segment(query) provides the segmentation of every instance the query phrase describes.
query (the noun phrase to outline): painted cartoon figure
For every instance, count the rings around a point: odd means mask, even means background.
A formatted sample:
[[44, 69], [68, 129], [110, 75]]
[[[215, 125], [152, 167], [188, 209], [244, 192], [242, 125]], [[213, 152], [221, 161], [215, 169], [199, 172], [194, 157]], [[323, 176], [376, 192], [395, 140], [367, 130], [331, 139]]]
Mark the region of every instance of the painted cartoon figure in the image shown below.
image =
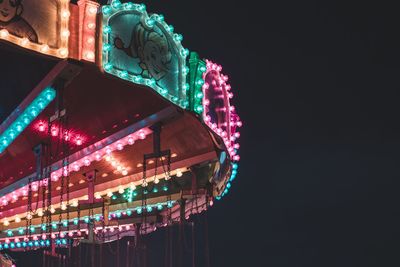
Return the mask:
[[161, 34], [154, 31], [146, 30], [140, 23], [133, 29], [131, 40], [129, 45], [127, 48], [119, 37], [114, 38], [114, 44], [116, 48], [121, 50], [131, 57], [140, 59], [140, 66], [143, 70], [141, 74], [144, 78], [153, 78], [157, 81], [163, 78], [168, 73], [172, 55], [170, 51], [168, 41], [165, 35], [161, 33]]
[[29, 25], [27, 21], [21, 17], [23, 11], [23, 7], [22, 0], [0, 0], [0, 29], [6, 29], [12, 34], [22, 38], [27, 38], [33, 42], [38, 42], [38, 36], [34, 29]]

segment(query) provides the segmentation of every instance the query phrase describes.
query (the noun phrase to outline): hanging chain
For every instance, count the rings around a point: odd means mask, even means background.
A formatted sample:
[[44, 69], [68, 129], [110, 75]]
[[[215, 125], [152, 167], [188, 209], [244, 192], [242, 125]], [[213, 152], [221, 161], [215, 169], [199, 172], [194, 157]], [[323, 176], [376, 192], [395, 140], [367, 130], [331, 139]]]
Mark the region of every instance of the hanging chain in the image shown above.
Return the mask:
[[26, 229], [25, 234], [29, 239], [31, 235], [31, 227], [32, 205], [32, 182], [33, 182], [32, 178], [29, 178], [28, 183], [28, 201], [27, 210], [26, 225]]
[[105, 202], [103, 199], [102, 204], [102, 239], [104, 243], [105, 240]]
[[[161, 161], [164, 173], [166, 173], [166, 178], [165, 176], [166, 183], [167, 183], [171, 176], [170, 177], [171, 169], [171, 153], [172, 152], [168, 151], [167, 160], [167, 171], [165, 171], [165, 168], [163, 158], [161, 158]], [[171, 194], [169, 194], [168, 193], [167, 198], [168, 215], [167, 218], [168, 224], [172, 224], [172, 211], [171, 198]], [[168, 180], [167, 178], [168, 176]]]
[[[64, 144], [64, 155], [68, 155], [66, 157], [67, 171], [66, 190], [67, 204], [66, 202], [67, 214], [66, 213], [67, 221], [67, 231], [69, 231], [69, 223], [70, 215], [69, 211], [70, 205], [70, 188], [69, 186], [70, 182], [69, 157], [69, 147], [66, 141]], [[68, 129], [68, 119], [69, 118], [65, 117], [65, 122], [64, 126]]]
[[[61, 186], [60, 193], [60, 204], [62, 208], [63, 203], [64, 185], [65, 184], [64, 181], [65, 172], [67, 171], [65, 164], [65, 160], [63, 158], [63, 165], [62, 163], [63, 169], [61, 179], [61, 183], [60, 188]], [[62, 209], [59, 214], [59, 218], [58, 229], [59, 234], [61, 234], [62, 215]]]
[[[64, 198], [63, 200], [64, 194], [65, 178], [70, 176], [69, 175], [69, 166], [67, 157], [64, 157], [62, 161], [62, 170], [61, 183], [60, 188], [61, 186], [60, 193], [60, 201], [61, 209], [59, 215], [59, 220], [58, 229], [59, 235], [61, 234], [62, 218], [62, 208], [64, 204]], [[62, 139], [62, 146], [63, 156], [65, 156], [66, 146], [67, 141], [66, 138], [67, 138], [69, 134], [67, 130], [66, 129], [64, 121], [63, 122], [61, 129], [63, 134]], [[68, 188], [68, 183], [67, 186]]]
[[[44, 225], [45, 216], [44, 216], [43, 212], [45, 212], [46, 206], [46, 192], [47, 186], [43, 179], [42, 181], [41, 187], [42, 189], [42, 211], [41, 222], [41, 226], [40, 230], [41, 236], [44, 232], [43, 231], [45, 230]], [[46, 179], [45, 177], [44, 179]], [[45, 174], [45, 171], [44, 172]]]
[[78, 205], [77, 214], [77, 219], [78, 223], [77, 227], [77, 231], [80, 232], [80, 214], [81, 210], [80, 209], [80, 205]]

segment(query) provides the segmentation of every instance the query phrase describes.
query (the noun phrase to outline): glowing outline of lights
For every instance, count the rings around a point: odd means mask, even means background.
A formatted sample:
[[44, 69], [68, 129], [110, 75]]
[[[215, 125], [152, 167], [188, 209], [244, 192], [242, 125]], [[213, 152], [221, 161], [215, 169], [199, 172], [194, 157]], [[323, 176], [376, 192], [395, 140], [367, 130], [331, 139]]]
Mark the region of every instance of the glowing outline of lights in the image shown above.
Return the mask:
[[15, 120], [0, 136], [0, 153], [4, 152], [7, 148], [32, 122], [32, 121], [36, 119], [39, 114], [53, 101], [56, 95], [56, 91], [52, 88], [48, 87], [41, 92], [25, 109]]
[[[111, 4], [102, 6], [103, 22], [103, 26], [102, 30], [103, 34], [103, 44], [102, 48], [103, 62], [102, 66], [104, 71], [120, 78], [134, 83], [148, 86], [170, 101], [184, 108], [188, 108], [189, 103], [187, 90], [189, 89], [189, 85], [186, 82], [186, 76], [190, 70], [186, 65], [186, 59], [189, 54], [188, 50], [183, 48], [181, 43], [182, 39], [182, 35], [173, 32], [173, 27], [165, 22], [162, 15], [154, 14], [148, 15], [144, 4], [122, 3], [118, 0], [113, 0]], [[111, 32], [111, 27], [108, 25], [111, 18], [121, 13], [126, 13], [127, 11], [139, 13], [137, 14], [141, 16], [141, 23], [151, 28], [157, 25], [162, 31], [172, 44], [176, 44], [173, 48], [178, 56], [180, 69], [182, 70], [179, 76], [181, 93], [184, 94], [184, 99], [179, 99], [175, 96], [168, 94], [168, 89], [159, 87], [153, 79], [144, 78], [140, 75], [131, 75], [128, 71], [115, 69], [109, 59], [109, 51], [107, 51], [107, 47], [111, 48], [113, 45], [110, 41], [109, 36]]]
[[[60, 46], [56, 48], [50, 47], [47, 43], [39, 44], [31, 41], [25, 37], [23, 38], [16, 36], [11, 33], [6, 29], [0, 30], [0, 39], [2, 39], [13, 43], [19, 46], [33, 50], [40, 53], [49, 55], [61, 58], [66, 58], [69, 53], [68, 48], [69, 34], [70, 36], [69, 27], [69, 19], [70, 15], [69, 6], [69, 0], [59, 0], [60, 7], [57, 11], [57, 19], [54, 23], [61, 26], [57, 27], [57, 32], [59, 32], [59, 36], [55, 37], [60, 41]], [[61, 23], [59, 22], [61, 19]]]
[[97, 26], [96, 19], [98, 10], [100, 5], [96, 2], [85, 0], [79, 0], [77, 4], [78, 4], [80, 12], [82, 19], [80, 22], [81, 34], [79, 57], [91, 62], [95, 62], [96, 54], [96, 30]]
[[[137, 187], [142, 186], [142, 184], [143, 180], [139, 180], [137, 181], [129, 182], [129, 183], [115, 187], [100, 191], [95, 192], [95, 198], [102, 198], [102, 196], [106, 196], [109, 192], [113, 194], [117, 192], [121, 189], [125, 189], [132, 188], [132, 186]], [[5, 226], [8, 226], [12, 221], [16, 222], [17, 217], [21, 220], [25, 218], [26, 218], [26, 212], [17, 214], [14, 215], [9, 217], [5, 217], [0, 220], [3, 224], [6, 222]], [[75, 203], [81, 200], [87, 200], [87, 195], [86, 195], [76, 198], [70, 200], [70, 206], [75, 207], [74, 204]], [[182, 173], [190, 171], [186, 168], [178, 168], [178, 169], [171, 171], [171, 176], [177, 175], [178, 170]], [[61, 203], [56, 203], [51, 205], [54, 209], [58, 209], [61, 208]], [[158, 174], [157, 176], [158, 180], [165, 179], [166, 174]], [[145, 179], [147, 180], [145, 181], [149, 183], [154, 182], [154, 177], [149, 177]], [[41, 208], [38, 208], [37, 212], [41, 211]]]
[[[132, 215], [126, 215], [130, 217], [133, 215], [133, 211], [140, 215], [143, 212], [144, 208], [149, 208], [154, 209], [160, 211], [166, 208], [171, 208], [178, 202], [175, 200], [170, 200], [165, 202], [159, 202], [154, 204], [150, 204], [145, 206], [138, 206], [134, 208], [128, 208], [124, 210], [117, 210], [110, 212], [109, 216], [109, 220], [114, 220], [119, 218], [117, 214], [119, 213], [123, 214], [123, 213], [127, 214], [129, 211]], [[19, 238], [25, 239], [27, 236], [24, 234], [16, 235], [12, 234], [22, 228], [20, 227], [17, 228], [7, 229], [7, 232], [11, 232], [15, 243]], [[73, 218], [68, 221], [63, 219], [62, 225], [66, 222], [68, 224], [72, 223], [75, 225], [82, 223], [85, 223], [86, 218], [89, 218], [89, 216], [85, 216], [80, 218], [80, 220], [75, 224], [77, 218]], [[81, 229], [79, 230], [60, 231], [65, 234], [68, 233], [75, 233], [85, 231], [88, 229]], [[43, 234], [33, 234], [32, 236], [33, 240], [31, 241], [37, 241], [33, 238], [40, 238]], [[41, 229], [42, 225], [37, 224], [30, 226], [34, 229]], [[10, 241], [8, 243], [12, 242], [9, 237], [1, 237], [0, 241], [6, 240]], [[108, 226], [103, 229], [106, 231], [111, 228], [119, 228], [116, 226]], [[97, 217], [102, 216], [102, 214], [93, 214], [92, 219]], [[47, 236], [51, 233], [45, 232], [46, 239], [47, 241]], [[96, 230], [100, 229], [96, 226]], [[51, 237], [51, 239], [57, 239], [52, 237]], [[160, 210], [160, 205], [162, 207]], [[148, 210], [147, 212], [152, 212]]]
[[200, 59], [198, 54], [194, 52], [191, 52], [189, 61], [190, 71], [189, 75], [190, 79], [190, 109], [198, 114], [202, 114], [204, 109], [203, 104], [203, 91], [202, 87], [204, 83], [203, 75], [207, 70], [205, 62]]
[[[112, 152], [116, 150], [122, 150], [118, 148], [118, 144], [133, 145], [135, 140], [143, 140], [151, 133], [151, 130], [145, 127], [120, 139], [115, 141], [111, 144], [96, 151], [69, 164], [69, 168], [65, 167], [52, 172], [51, 175], [51, 179], [52, 181], [57, 181], [65, 169], [69, 169], [70, 173], [75, 171], [73, 167], [77, 162], [81, 162], [80, 167], [85, 166], [85, 160], [90, 159], [90, 165], [94, 160], [99, 161], [103, 159]], [[141, 186], [143, 181], [139, 179], [139, 181], [130, 182], [129, 184], [122, 185], [109, 189], [101, 191], [96, 192], [95, 195], [105, 195], [110, 192], [114, 193], [119, 191], [121, 188], [126, 189], [131, 187], [132, 185], [137, 186]], [[11, 193], [5, 195], [0, 199], [8, 201], [15, 196], [26, 196], [27, 192], [28, 185], [15, 190]], [[27, 216], [26, 212], [18, 214], [16, 214], [10, 217], [5, 217], [0, 220], [7, 227], [11, 221], [15, 221], [17, 217], [21, 220]], [[70, 200], [71, 206], [73, 206], [73, 203], [80, 200], [87, 200], [87, 195], [81, 197]], [[182, 173], [189, 170], [184, 168], [180, 168], [171, 172], [171, 176], [178, 171]], [[40, 185], [40, 181], [32, 182], [32, 187], [38, 188]], [[61, 208], [61, 203], [51, 205], [54, 209]], [[159, 179], [165, 179], [165, 174], [158, 174], [157, 177]], [[155, 177], [149, 177], [145, 180], [148, 182], [153, 182]], [[57, 175], [57, 179], [55, 180], [54, 177], [55, 172]], [[95, 143], [94, 146], [98, 146]], [[98, 142], [100, 145], [101, 141]], [[135, 139], [135, 134], [137, 138]]]
[[[217, 134], [223, 139], [226, 146], [228, 150], [230, 157], [233, 161], [238, 161], [241, 159], [237, 153], [237, 149], [239, 149], [238, 143], [235, 143], [236, 139], [240, 137], [240, 134], [237, 130], [237, 128], [242, 126], [239, 116], [234, 112], [234, 107], [230, 103], [229, 99], [233, 97], [233, 93], [227, 91], [231, 91], [231, 86], [227, 84], [228, 78], [221, 73], [222, 67], [206, 59], [206, 66], [207, 70], [203, 74], [203, 78], [204, 84], [202, 85], [203, 93], [203, 119], [206, 124]], [[205, 82], [207, 75], [211, 73], [211, 72], [215, 72], [219, 79], [220, 85], [228, 96], [225, 100], [225, 109], [227, 109], [227, 121], [224, 122], [228, 124], [226, 127], [231, 131], [233, 126], [235, 131], [228, 133], [224, 132], [223, 130], [211, 122], [211, 119], [208, 115], [207, 117], [209, 100], [207, 97], [206, 90], [209, 90], [209, 85]], [[232, 121], [237, 125], [231, 125]]]
[[[106, 146], [99, 149], [88, 155], [81, 158], [80, 159], [69, 164], [69, 171], [70, 173], [74, 171], [73, 166], [77, 164], [81, 167], [83, 166], [87, 166], [87, 162], [86, 164], [85, 161], [90, 160], [89, 166], [93, 160], [101, 161], [107, 154], [110, 154], [106, 152], [110, 149], [112, 153], [112, 151], [117, 150], [117, 144], [122, 143], [126, 145], [129, 144], [133, 144], [131, 140], [141, 140], [145, 139], [147, 135], [151, 133], [151, 130], [146, 127], [141, 129], [122, 138]], [[22, 187], [2, 196], [0, 199], [8, 201], [13, 198], [14, 195], [18, 197], [27, 195], [28, 185]], [[68, 169], [68, 167], [64, 167], [52, 172], [51, 175], [51, 181], [58, 181], [65, 169]], [[39, 182], [41, 181], [37, 181], [32, 183], [32, 187], [39, 187]], [[96, 147], [100, 146], [102, 142], [100, 141], [93, 145]], [[22, 215], [20, 218], [24, 218]], [[14, 217], [19, 215], [15, 215]], [[6, 219], [5, 217], [3, 221]]]

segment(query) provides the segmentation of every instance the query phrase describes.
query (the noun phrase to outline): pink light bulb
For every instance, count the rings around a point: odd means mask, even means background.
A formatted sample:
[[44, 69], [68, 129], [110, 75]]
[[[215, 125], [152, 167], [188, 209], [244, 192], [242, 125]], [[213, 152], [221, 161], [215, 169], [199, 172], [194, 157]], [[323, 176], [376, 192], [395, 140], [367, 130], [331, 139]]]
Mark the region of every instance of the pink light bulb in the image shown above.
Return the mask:
[[42, 239], [44, 240], [48, 239], [47, 238], [46, 234], [42, 234]]
[[140, 131], [138, 134], [139, 138], [143, 140], [144, 138], [145, 140], [146, 134], [143, 132], [145, 131]]
[[66, 130], [64, 134], [64, 139], [65, 141], [69, 141], [70, 140], [70, 136], [68, 132]]
[[38, 189], [38, 187], [37, 183], [33, 183], [35, 184], [32, 184], [32, 189], [33, 191], [37, 191]]
[[81, 169], [80, 168], [78, 164], [74, 164], [73, 166], [73, 170], [76, 172], [77, 172]]
[[77, 143], [75, 144], [79, 146], [82, 145], [83, 142], [81, 138], [81, 137], [78, 136], [76, 139], [75, 143]]
[[40, 122], [38, 126], [38, 130], [41, 132], [44, 132], [45, 130], [45, 126], [43, 122]]
[[56, 181], [54, 182], [58, 181], [59, 177], [56, 173], [52, 173], [51, 176], [52, 181]]
[[101, 159], [102, 158], [100, 153], [96, 153], [95, 157], [97, 161], [100, 161]]
[[129, 145], [133, 145], [135, 142], [134, 138], [130, 136], [129, 138], [128, 136], [128, 143]]
[[52, 240], [53, 239], [57, 238], [56, 237], [56, 236], [53, 232], [51, 235]]
[[123, 144], [121, 143], [117, 143], [117, 150], [123, 150]]
[[87, 157], [85, 160], [84, 158], [84, 165], [86, 166], [90, 166], [91, 162]]
[[51, 129], [51, 134], [54, 138], [55, 137], [58, 135], [58, 130], [56, 126], [53, 126]]

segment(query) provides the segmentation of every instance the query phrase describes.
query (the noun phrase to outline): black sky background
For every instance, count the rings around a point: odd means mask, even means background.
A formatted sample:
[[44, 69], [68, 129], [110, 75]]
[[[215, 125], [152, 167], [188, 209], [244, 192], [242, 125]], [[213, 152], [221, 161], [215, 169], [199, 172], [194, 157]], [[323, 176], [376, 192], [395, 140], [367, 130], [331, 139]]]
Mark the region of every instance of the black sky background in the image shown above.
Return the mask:
[[[399, 163], [400, 134], [399, 119], [399, 64], [400, 60], [399, 17], [395, 6], [377, 2], [331, 1], [191, 1], [177, 0], [145, 1], [149, 11], [164, 14], [167, 22], [175, 26], [175, 31], [184, 34], [184, 46], [223, 65], [235, 93], [234, 102], [244, 123], [242, 130], [239, 173], [228, 196], [218, 203], [208, 212], [213, 267], [236, 266], [400, 266]], [[2, 77], [23, 77], [8, 67], [8, 61], [0, 65]], [[1, 87], [2, 94], [10, 94], [11, 88]]]

